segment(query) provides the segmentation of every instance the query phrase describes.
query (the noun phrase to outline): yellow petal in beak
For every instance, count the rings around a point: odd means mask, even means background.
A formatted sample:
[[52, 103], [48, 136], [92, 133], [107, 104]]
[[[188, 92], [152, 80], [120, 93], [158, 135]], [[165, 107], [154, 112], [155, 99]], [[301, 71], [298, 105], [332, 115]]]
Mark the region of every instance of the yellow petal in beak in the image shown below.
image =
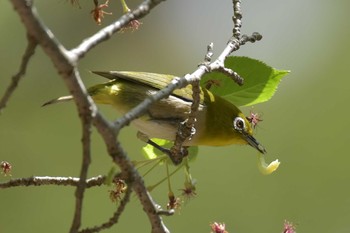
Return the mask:
[[260, 153], [258, 155], [258, 167], [261, 173], [265, 175], [268, 175], [272, 173], [277, 170], [280, 164], [279, 160], [278, 159], [274, 161], [269, 164], [268, 165], [265, 161], [264, 155]]

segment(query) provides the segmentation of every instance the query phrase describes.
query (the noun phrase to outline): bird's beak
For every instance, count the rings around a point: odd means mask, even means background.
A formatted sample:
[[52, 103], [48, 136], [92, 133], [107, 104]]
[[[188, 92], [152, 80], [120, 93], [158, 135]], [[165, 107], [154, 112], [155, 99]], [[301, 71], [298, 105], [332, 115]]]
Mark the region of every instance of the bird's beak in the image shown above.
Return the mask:
[[265, 148], [252, 136], [248, 134], [244, 134], [245, 138], [249, 145], [250, 145], [259, 151], [260, 153], [265, 154], [266, 152]]

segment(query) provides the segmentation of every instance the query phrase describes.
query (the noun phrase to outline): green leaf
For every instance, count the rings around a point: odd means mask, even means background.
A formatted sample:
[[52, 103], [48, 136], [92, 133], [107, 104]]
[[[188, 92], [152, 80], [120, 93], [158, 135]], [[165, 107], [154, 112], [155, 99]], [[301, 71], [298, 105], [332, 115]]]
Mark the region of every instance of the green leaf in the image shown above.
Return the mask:
[[273, 68], [258, 60], [246, 57], [228, 57], [225, 62], [225, 67], [231, 69], [236, 72], [242, 77], [244, 78], [244, 82], [243, 86], [239, 86], [231, 79], [222, 73], [214, 72], [207, 74], [201, 79], [201, 85], [205, 86], [208, 81], [215, 81], [216, 85], [215, 84], [211, 86], [210, 91], [224, 98], [238, 106], [248, 106], [264, 102], [270, 99], [274, 94], [282, 78], [291, 71], [285, 70], [278, 70]]
[[[142, 151], [144, 155], [147, 159], [154, 159], [159, 157], [160, 156], [164, 156], [164, 153], [155, 148], [151, 145], [148, 144], [142, 148]], [[153, 138], [152, 141], [165, 148], [170, 148], [173, 146], [173, 142], [162, 139]], [[198, 148], [197, 146], [193, 146], [188, 148], [189, 155], [189, 160], [192, 161], [195, 159], [198, 153]]]
[[[148, 144], [142, 148], [143, 155], [148, 159], [154, 159], [160, 156], [163, 156], [164, 154], [164, 153], [160, 151], [151, 145], [149, 144]], [[151, 140], [153, 141], [160, 146], [167, 148], [171, 147], [174, 144], [169, 141], [162, 139], [157, 139], [155, 138]]]

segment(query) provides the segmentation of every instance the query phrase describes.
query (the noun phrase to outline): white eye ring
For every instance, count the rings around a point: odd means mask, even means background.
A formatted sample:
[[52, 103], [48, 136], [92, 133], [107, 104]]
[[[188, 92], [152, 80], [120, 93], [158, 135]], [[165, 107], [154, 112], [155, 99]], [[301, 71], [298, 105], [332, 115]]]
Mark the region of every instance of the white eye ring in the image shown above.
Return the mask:
[[240, 117], [236, 117], [233, 122], [233, 125], [235, 129], [239, 131], [242, 131], [246, 128], [244, 119]]

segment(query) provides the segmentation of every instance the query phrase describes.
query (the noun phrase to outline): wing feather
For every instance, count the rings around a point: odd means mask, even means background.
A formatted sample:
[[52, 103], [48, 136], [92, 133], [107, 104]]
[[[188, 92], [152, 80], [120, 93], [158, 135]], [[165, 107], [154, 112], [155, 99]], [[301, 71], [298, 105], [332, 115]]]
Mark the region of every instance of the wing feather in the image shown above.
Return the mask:
[[[92, 73], [102, 76], [110, 80], [114, 80], [120, 78], [132, 82], [148, 86], [159, 90], [165, 88], [173, 80], [179, 77], [171, 75], [143, 72], [121, 71], [92, 71]], [[173, 95], [186, 101], [191, 102], [193, 101], [192, 94], [192, 89], [189, 84], [187, 87], [181, 89], [177, 89], [173, 91]], [[203, 100], [203, 94], [201, 90], [201, 100]], [[200, 102], [203, 103], [203, 101]]]

